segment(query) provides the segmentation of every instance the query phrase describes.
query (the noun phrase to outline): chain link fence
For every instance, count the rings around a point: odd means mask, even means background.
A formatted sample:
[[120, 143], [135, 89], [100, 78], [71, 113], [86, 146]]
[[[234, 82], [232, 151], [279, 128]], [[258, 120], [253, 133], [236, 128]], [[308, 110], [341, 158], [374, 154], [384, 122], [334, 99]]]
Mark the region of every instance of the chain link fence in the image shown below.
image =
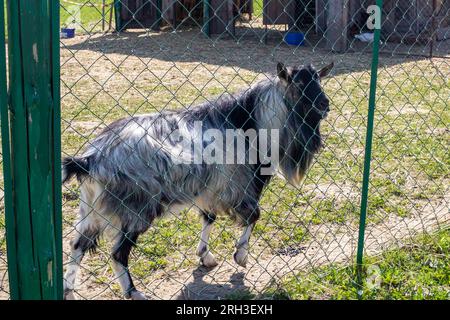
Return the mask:
[[[260, 203], [261, 213], [250, 238], [246, 268], [240, 266], [232, 259], [243, 230], [226, 215], [218, 215], [213, 225], [208, 247], [218, 263], [215, 268], [202, 267], [196, 253], [204, 227], [195, 202], [169, 219], [156, 219], [149, 230], [140, 236], [131, 253], [128, 268], [137, 289], [153, 299], [309, 299], [356, 298], [358, 292], [368, 298], [449, 298], [448, 272], [448, 234], [450, 218], [449, 166], [450, 28], [450, 3], [442, 0], [402, 1], [385, 1], [383, 6], [374, 131], [365, 243], [366, 266], [363, 287], [357, 285], [354, 272], [359, 230], [361, 196], [374, 32], [366, 22], [374, 16], [366, 10], [376, 1], [360, 0], [227, 0], [135, 0], [107, 1], [61, 0], [61, 124], [63, 157], [79, 156], [92, 145], [93, 139], [119, 119], [150, 113], [163, 114], [168, 110], [189, 111], [198, 104], [244, 92], [259, 82], [274, 79], [279, 60], [288, 66], [314, 65], [318, 69], [334, 61], [333, 73], [322, 81], [322, 87], [330, 101], [330, 113], [320, 124], [324, 143], [300, 185], [295, 187], [280, 177], [273, 178], [263, 191]], [[78, 299], [122, 299], [124, 295], [119, 284], [120, 277], [111, 268], [111, 240], [101, 237], [96, 251], [83, 259], [73, 295]], [[73, 259], [69, 242], [76, 237], [86, 218], [77, 218], [80, 206], [80, 183], [74, 179], [63, 186], [63, 251], [66, 270]], [[8, 298], [6, 248], [3, 213], [0, 217], [0, 298]], [[290, 36], [305, 38], [297, 45], [286, 44]], [[110, 225], [110, 219], [95, 210], [89, 212]], [[427, 278], [422, 281], [423, 270], [416, 265], [428, 265]], [[129, 158], [138, 149], [131, 145]]]

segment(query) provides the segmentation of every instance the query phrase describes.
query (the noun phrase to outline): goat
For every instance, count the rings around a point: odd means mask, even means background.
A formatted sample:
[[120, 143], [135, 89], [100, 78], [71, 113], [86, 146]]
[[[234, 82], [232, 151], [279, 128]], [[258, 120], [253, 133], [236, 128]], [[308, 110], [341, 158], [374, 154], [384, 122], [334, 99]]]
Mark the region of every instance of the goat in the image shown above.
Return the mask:
[[[277, 64], [277, 76], [260, 82], [236, 96], [228, 95], [211, 102], [205, 102], [193, 108], [128, 117], [114, 122], [106, 128], [90, 143], [83, 155], [63, 159], [62, 172], [63, 184], [76, 175], [80, 183], [80, 198], [79, 219], [76, 225], [77, 233], [71, 243], [71, 256], [64, 279], [65, 298], [72, 299], [78, 269], [85, 252], [96, 248], [100, 236], [107, 233], [113, 242], [112, 266], [126, 298], [145, 299], [145, 295], [136, 289], [128, 269], [129, 254], [141, 234], [147, 230], [155, 219], [194, 206], [201, 214], [203, 223], [201, 237], [197, 252], [203, 265], [212, 268], [218, 264], [208, 248], [208, 240], [216, 215], [222, 213], [230, 214], [245, 228], [236, 245], [234, 259], [237, 264], [246, 267], [250, 235], [260, 215], [259, 201], [264, 187], [270, 182], [272, 175], [262, 173], [266, 166], [260, 159], [253, 163], [216, 163], [179, 161], [181, 153], [185, 152], [189, 161], [195, 156], [190, 146], [180, 142], [180, 136], [189, 141], [198, 139], [203, 146], [216, 143], [203, 135], [209, 128], [223, 134], [227, 129], [254, 130], [258, 139], [262, 139], [261, 130], [279, 131], [279, 144], [269, 152], [279, 154], [276, 166], [290, 183], [298, 185], [311, 163], [314, 155], [321, 147], [320, 123], [329, 113], [329, 101], [319, 82], [333, 69], [333, 63], [317, 71], [311, 65], [295, 68]], [[261, 146], [247, 142], [244, 153], [249, 154], [251, 146], [257, 149]], [[171, 134], [178, 131], [178, 138]]]

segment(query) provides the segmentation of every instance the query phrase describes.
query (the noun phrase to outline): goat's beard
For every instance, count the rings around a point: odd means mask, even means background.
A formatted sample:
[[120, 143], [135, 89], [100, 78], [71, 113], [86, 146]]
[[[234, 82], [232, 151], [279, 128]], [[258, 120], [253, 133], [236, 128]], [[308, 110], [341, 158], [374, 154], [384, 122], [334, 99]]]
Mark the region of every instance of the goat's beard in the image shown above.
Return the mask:
[[299, 187], [305, 175], [303, 171], [302, 171], [297, 167], [298, 168], [294, 168], [290, 171], [287, 171], [286, 168], [282, 168], [281, 171], [281, 177], [294, 187]]
[[291, 184], [295, 186], [299, 186], [312, 162], [314, 155], [320, 148], [322, 144], [319, 127], [319, 122], [315, 123], [306, 123], [304, 119], [299, 116], [298, 113], [293, 112], [286, 121], [286, 125], [283, 129], [280, 139], [280, 169], [283, 177]]

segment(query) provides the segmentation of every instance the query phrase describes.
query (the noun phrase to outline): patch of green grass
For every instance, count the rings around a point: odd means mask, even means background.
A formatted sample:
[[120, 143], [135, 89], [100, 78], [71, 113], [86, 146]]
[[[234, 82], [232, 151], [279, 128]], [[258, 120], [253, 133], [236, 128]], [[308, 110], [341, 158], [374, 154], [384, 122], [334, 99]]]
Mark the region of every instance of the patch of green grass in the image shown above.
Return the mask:
[[5, 226], [5, 217], [3, 207], [0, 214], [0, 255], [2, 256], [6, 256], [6, 236], [4, 232], [5, 231], [6, 233]]
[[[102, 0], [75, 0], [67, 1], [61, 0], [60, 15], [61, 27], [75, 27], [78, 34], [89, 33], [101, 30], [102, 24], [102, 7], [101, 9]], [[108, 26], [109, 17], [110, 11], [110, 7], [109, 6], [105, 8], [106, 29]], [[108, 0], [107, 4], [113, 2]], [[79, 5], [72, 4], [77, 2]]]
[[263, 0], [253, 0], [253, 14], [255, 17], [262, 18], [264, 5], [263, 4]]
[[[402, 248], [385, 251], [379, 256], [366, 258], [362, 292], [364, 299], [450, 299], [450, 230], [448, 228], [434, 234], [418, 237], [413, 243]], [[334, 264], [319, 268], [308, 273], [302, 273], [287, 279], [277, 287], [268, 289], [263, 296], [282, 295], [290, 299], [353, 299], [357, 298], [358, 287], [356, 283], [356, 276], [354, 267]]]
[[[319, 236], [309, 229], [324, 224], [332, 224], [345, 231], [347, 225], [354, 227], [358, 224], [367, 105], [365, 99], [369, 74], [364, 72], [339, 75], [328, 80], [324, 85], [332, 100], [333, 110], [323, 126], [323, 132], [326, 137], [325, 146], [316, 159], [300, 188], [294, 188], [281, 179], [275, 178], [264, 192], [261, 203], [262, 215], [255, 228], [251, 243], [259, 242], [265, 250], [273, 251], [289, 246], [297, 247]], [[448, 90], [438, 77], [429, 77], [434, 82], [415, 76], [416, 69], [404, 73], [402, 64], [394, 82], [386, 70], [381, 69], [380, 86], [380, 96], [377, 108], [368, 216], [367, 221], [374, 224], [382, 222], [390, 215], [408, 216], [426, 202], [435, 201], [444, 195], [449, 165], [445, 141], [445, 129], [448, 112], [445, 102], [435, 98], [445, 96]], [[152, 112], [167, 108], [180, 108], [193, 105], [223, 92], [225, 87], [214, 79], [194, 77], [179, 84], [170, 81], [182, 76], [175, 71], [174, 75], [169, 72], [163, 76], [169, 80], [163, 86], [156, 73], [137, 77], [130, 91], [125, 90], [131, 85], [127, 82], [114, 84], [116, 90], [104, 89], [97, 93], [97, 82], [102, 83], [101, 79], [93, 80], [99, 73], [94, 71], [91, 77], [73, 78], [74, 83], [64, 80], [71, 88], [72, 95], [64, 96], [62, 103], [63, 118], [76, 130], [65, 130], [62, 139], [64, 151], [69, 154], [78, 154], [80, 147], [96, 135], [91, 123], [107, 124], [114, 120], [130, 114]], [[157, 221], [152, 229], [140, 238], [139, 249], [142, 257], [134, 267], [136, 272], [142, 275], [156, 269], [168, 269], [197, 264], [195, 252], [201, 229], [199, 217], [193, 212], [185, 212], [180, 217], [167, 220]], [[220, 217], [214, 227], [211, 238], [211, 249], [219, 260], [229, 259], [234, 251], [234, 243], [242, 231], [227, 217]], [[235, 70], [220, 74], [221, 81], [228, 84], [226, 89], [233, 93], [255, 79], [256, 73], [242, 70], [239, 77], [235, 77]], [[429, 127], [439, 131], [435, 134], [426, 134]], [[75, 206], [77, 201], [69, 200], [66, 205]], [[135, 90], [148, 94], [147, 98], [137, 94]], [[120, 66], [122, 72], [131, 71], [126, 66]], [[118, 104], [107, 92], [114, 97], [120, 97]], [[420, 93], [432, 92], [424, 98]], [[412, 87], [420, 89], [419, 95]], [[397, 84], [402, 84], [402, 93]], [[410, 77], [408, 86], [404, 82]], [[408, 113], [400, 111], [405, 107]], [[412, 105], [414, 110], [407, 109]]]
[[248, 290], [238, 290], [229, 294], [224, 297], [227, 300], [250, 300], [255, 299], [256, 295]]

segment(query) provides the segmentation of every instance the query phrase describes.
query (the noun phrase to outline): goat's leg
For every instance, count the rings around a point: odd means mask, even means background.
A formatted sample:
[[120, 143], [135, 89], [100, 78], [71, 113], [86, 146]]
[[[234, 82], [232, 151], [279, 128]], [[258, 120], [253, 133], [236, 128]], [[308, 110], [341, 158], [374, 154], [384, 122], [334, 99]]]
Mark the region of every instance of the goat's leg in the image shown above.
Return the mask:
[[253, 222], [252, 224], [245, 226], [244, 230], [239, 240], [237, 241], [236, 246], [236, 252], [235, 252], [233, 257], [236, 263], [241, 266], [246, 268], [246, 265], [248, 258], [249, 240], [255, 224]]
[[100, 229], [96, 226], [92, 225], [88, 226], [83, 222], [76, 227], [77, 234], [70, 242], [70, 249], [71, 251], [65, 275], [64, 276], [64, 300], [75, 300], [74, 292], [76, 280], [81, 263], [87, 251], [95, 251], [98, 243], [98, 239], [100, 235]]
[[256, 222], [259, 218], [260, 214], [260, 210], [258, 206], [245, 206], [245, 205], [235, 209], [236, 211], [243, 221], [245, 227], [242, 234], [240, 238], [236, 244], [236, 251], [233, 257], [236, 263], [241, 266], [245, 268], [248, 258], [249, 240], [254, 227]]
[[71, 249], [70, 258], [64, 278], [64, 299], [69, 300], [74, 300], [75, 298], [74, 294], [75, 284], [77, 276], [80, 266], [82, 260], [87, 250], [94, 250], [97, 244], [99, 233], [97, 229], [92, 229], [78, 230], [80, 228], [77, 228], [77, 234], [70, 244]]
[[147, 300], [146, 296], [137, 290], [134, 285], [128, 268], [129, 255], [133, 246], [135, 246], [139, 233], [137, 232], [129, 232], [121, 231], [118, 236], [112, 252], [112, 267], [114, 271], [116, 278], [119, 282], [123, 293], [125, 298], [135, 300]]
[[212, 229], [213, 223], [216, 217], [214, 214], [202, 211], [201, 210], [202, 218], [202, 229], [201, 238], [197, 250], [197, 254], [200, 258], [200, 263], [208, 268], [212, 268], [218, 265], [213, 255], [209, 250], [208, 245], [210, 233]]
[[81, 189], [80, 200], [81, 198], [79, 213], [79, 219], [75, 227], [76, 233], [75, 237], [70, 242], [70, 248], [71, 252], [64, 277], [64, 299], [69, 300], [74, 300], [75, 298], [74, 293], [76, 280], [80, 265], [86, 251], [96, 249], [98, 238], [101, 232], [101, 227], [98, 222], [93, 216], [95, 213], [92, 208], [92, 202], [84, 185], [82, 185]]

